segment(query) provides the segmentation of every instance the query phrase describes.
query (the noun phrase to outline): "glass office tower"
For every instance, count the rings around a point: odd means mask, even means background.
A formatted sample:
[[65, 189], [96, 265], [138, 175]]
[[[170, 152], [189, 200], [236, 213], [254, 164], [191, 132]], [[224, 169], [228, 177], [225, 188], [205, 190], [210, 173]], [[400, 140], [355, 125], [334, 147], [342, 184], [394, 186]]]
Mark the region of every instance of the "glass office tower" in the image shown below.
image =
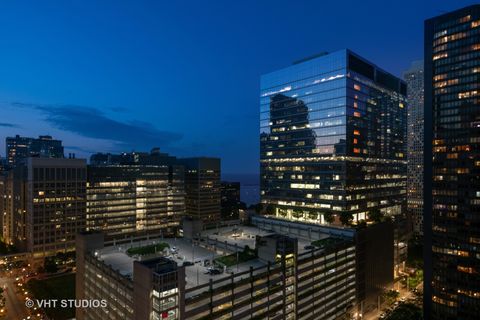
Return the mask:
[[342, 50], [328, 54], [323, 54], [297, 62], [291, 66], [262, 76], [260, 101], [261, 189], [262, 202], [269, 208], [268, 213], [281, 218], [320, 223], [327, 223], [333, 220], [364, 220], [373, 210], [390, 216], [400, 214], [405, 207], [406, 181], [406, 105], [405, 101], [406, 87], [404, 82], [348, 50]]
[[425, 174], [424, 213], [425, 262], [425, 297], [424, 301], [425, 319], [478, 319], [480, 310], [480, 170], [480, 5], [474, 5], [430, 19], [425, 22], [425, 110], [430, 112], [425, 112]]

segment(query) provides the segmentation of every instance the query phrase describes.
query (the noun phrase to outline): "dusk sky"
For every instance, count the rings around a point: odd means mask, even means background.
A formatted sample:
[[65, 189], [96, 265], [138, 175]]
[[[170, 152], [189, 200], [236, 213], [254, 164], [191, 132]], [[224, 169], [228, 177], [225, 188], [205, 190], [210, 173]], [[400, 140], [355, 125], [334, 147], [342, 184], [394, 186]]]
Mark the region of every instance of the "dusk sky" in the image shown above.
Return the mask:
[[395, 75], [401, 75], [413, 60], [421, 59], [423, 54], [423, 21], [427, 18], [472, 4], [476, 1], [265, 1], [68, 1], [33, 1], [1, 1], [0, 9], [0, 156], [5, 157], [5, 137], [14, 135], [35, 136], [47, 134], [64, 141], [66, 152], [75, 152], [78, 157], [87, 157], [94, 152], [147, 151], [156, 146], [176, 156], [214, 156], [222, 158], [222, 170], [226, 173], [257, 173], [259, 165], [259, 75], [290, 65], [292, 61], [321, 52], [348, 48]]

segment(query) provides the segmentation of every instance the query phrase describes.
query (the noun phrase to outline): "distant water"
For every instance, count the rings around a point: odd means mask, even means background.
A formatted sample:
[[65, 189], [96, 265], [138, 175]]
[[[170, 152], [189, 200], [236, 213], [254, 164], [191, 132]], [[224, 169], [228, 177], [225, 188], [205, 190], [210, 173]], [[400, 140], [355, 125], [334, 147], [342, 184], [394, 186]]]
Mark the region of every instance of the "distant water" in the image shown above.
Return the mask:
[[241, 201], [246, 202], [247, 206], [258, 203], [260, 200], [259, 174], [222, 174], [222, 181], [239, 182], [241, 183], [241, 191], [240, 189], [241, 197]]

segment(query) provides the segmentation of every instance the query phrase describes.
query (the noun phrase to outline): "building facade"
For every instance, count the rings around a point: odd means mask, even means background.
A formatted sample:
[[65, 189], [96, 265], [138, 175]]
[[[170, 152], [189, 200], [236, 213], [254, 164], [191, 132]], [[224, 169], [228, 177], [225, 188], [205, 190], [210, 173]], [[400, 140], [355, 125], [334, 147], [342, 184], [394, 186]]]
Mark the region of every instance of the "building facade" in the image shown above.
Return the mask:
[[132, 237], [146, 237], [152, 235], [161, 236], [159, 235], [170, 236], [176, 235], [182, 218], [185, 214], [185, 204], [184, 171], [182, 166], [130, 164], [120, 164], [116, 165], [88, 166], [86, 223], [87, 230], [95, 230], [104, 232], [107, 240], [114, 240], [128, 239]]
[[99, 308], [76, 308], [76, 318], [81, 320], [116, 319], [134, 319], [157, 320], [163, 319], [167, 320], [180, 319], [181, 306], [184, 306], [181, 294], [177, 288], [185, 286], [184, 268], [178, 267], [176, 263], [161, 257], [150, 259], [146, 261], [133, 261], [130, 273], [126, 274], [113, 269], [94, 253], [104, 249], [104, 239], [102, 233], [83, 233], [78, 236], [77, 246], [76, 298], [81, 299], [104, 301], [105, 307]]
[[259, 215], [252, 215], [250, 219], [251, 224], [260, 228], [280, 234], [287, 234], [291, 237], [314, 239], [322, 238], [322, 235], [327, 234], [335, 238], [348, 239], [355, 245], [356, 265], [356, 293], [355, 312], [359, 315], [363, 315], [369, 310], [373, 310], [377, 308], [378, 304], [383, 298], [385, 291], [393, 287], [394, 279], [394, 239], [392, 230], [394, 226], [389, 222], [378, 223], [368, 228], [348, 228], [286, 220], [273, 218]]
[[6, 241], [14, 245], [21, 250], [32, 254], [34, 258], [39, 258], [54, 255], [58, 252], [66, 252], [74, 249], [76, 233], [85, 230], [86, 170], [86, 161], [81, 159], [33, 158], [26, 158], [11, 171], [7, 180], [7, 190], [9, 198], [7, 209]]
[[[315, 250], [310, 252], [298, 253], [295, 239], [279, 235], [266, 236], [259, 239], [257, 248], [260, 258], [263, 249], [274, 257], [274, 261], [265, 260], [267, 265], [251, 268], [246, 271], [236, 273], [231, 276], [202, 285], [186, 289], [185, 319], [193, 320], [208, 319], [295, 319], [310, 320], [337, 319], [354, 313], [356, 299], [355, 248], [351, 242], [343, 242], [322, 250]], [[268, 253], [264, 259], [268, 259]], [[214, 301], [213, 305], [208, 301]]]
[[6, 192], [7, 184], [7, 177], [5, 173], [5, 171], [4, 173], [1, 167], [0, 169], [0, 221], [0, 227], [1, 227], [0, 231], [1, 233], [2, 239], [4, 239], [3, 234], [4, 236], [5, 224], [6, 210], [7, 202], [7, 198], [8, 196]]
[[430, 19], [425, 22], [425, 111], [425, 161], [424, 224], [425, 254], [425, 288], [424, 305], [425, 319], [478, 319], [480, 308], [480, 269], [478, 248], [480, 243], [480, 155], [480, 62], [480, 5], [474, 5]]
[[[355, 246], [351, 241], [339, 239], [326, 241], [324, 246], [307, 251], [299, 247], [297, 239], [274, 233], [259, 230], [265, 235], [255, 237], [256, 258], [231, 267], [231, 272], [205, 276], [206, 267], [201, 262], [186, 266], [167, 255], [137, 259], [125, 255], [126, 247], [105, 246], [98, 234], [79, 235], [77, 242], [77, 299], [107, 299], [107, 308], [93, 310], [77, 309], [77, 319], [165, 319], [169, 320], [234, 319], [295, 319], [310, 320], [337, 319], [349, 314], [353, 316], [356, 300], [356, 263]], [[219, 251], [228, 255], [233, 253], [228, 249], [218, 248], [213, 251], [205, 251], [214, 246], [209, 238], [202, 236], [204, 248], [196, 248], [194, 252], [203, 252], [213, 256]], [[180, 254], [189, 255], [186, 251], [194, 245], [179, 238], [174, 243], [181, 249]]]
[[221, 214], [222, 220], [230, 220], [239, 218], [239, 212], [241, 203], [240, 202], [240, 192], [241, 186], [240, 182], [233, 182], [221, 181]]
[[186, 214], [191, 217], [198, 218], [206, 222], [213, 222], [220, 219], [221, 209], [221, 175], [220, 158], [215, 158], [199, 157], [197, 158], [189, 158], [179, 159], [177, 162], [185, 167], [185, 181], [186, 203]]
[[268, 213], [281, 218], [319, 223], [328, 223], [343, 216], [342, 220], [358, 221], [367, 219], [370, 214], [398, 215], [403, 213], [406, 203], [406, 84], [402, 81], [348, 50], [343, 50], [328, 54], [324, 54], [295, 63], [291, 66], [265, 75], [261, 77], [260, 117], [261, 202], [274, 207], [273, 212]]
[[150, 165], [167, 165], [176, 164], [177, 158], [166, 153], [161, 152], [158, 147], [153, 147], [150, 152], [124, 152], [119, 154], [103, 153], [99, 153], [93, 154], [90, 158], [90, 165], [98, 166], [111, 165], [127, 164]]
[[6, 152], [7, 162], [9, 166], [15, 166], [19, 160], [30, 157], [60, 158], [64, 158], [64, 149], [60, 140], [55, 140], [50, 136], [39, 136], [38, 138], [24, 137], [17, 135], [14, 137], [6, 137]]
[[413, 233], [418, 236], [423, 235], [423, 151], [424, 129], [424, 74], [423, 61], [414, 61], [411, 66], [404, 74], [404, 79], [407, 84], [408, 110], [407, 115], [407, 177], [407, 210]]

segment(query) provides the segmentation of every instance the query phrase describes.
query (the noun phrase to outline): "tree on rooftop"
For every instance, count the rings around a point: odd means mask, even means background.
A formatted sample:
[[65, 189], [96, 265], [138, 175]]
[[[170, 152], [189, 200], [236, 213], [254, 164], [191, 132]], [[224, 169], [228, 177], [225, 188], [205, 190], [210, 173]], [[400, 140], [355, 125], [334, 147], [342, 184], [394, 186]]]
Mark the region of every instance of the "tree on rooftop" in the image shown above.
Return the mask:
[[271, 204], [268, 204], [265, 209], [265, 214], [270, 215], [274, 215], [275, 211], [275, 207]]
[[353, 221], [353, 217], [352, 213], [347, 211], [342, 211], [340, 215], [340, 220], [342, 224], [346, 226], [351, 224], [352, 219]]
[[278, 210], [278, 214], [283, 217], [286, 217], [287, 215], [287, 211], [284, 209], [279, 208]]
[[319, 213], [317, 212], [310, 211], [309, 210], [308, 215], [311, 220], [318, 220], [319, 216]]
[[334, 221], [334, 216], [332, 212], [328, 211], [324, 213], [323, 212], [324, 220], [328, 223], [333, 223]]
[[302, 216], [303, 218], [303, 210], [301, 209], [296, 209], [298, 208], [294, 209], [293, 210], [293, 217], [297, 219], [301, 218]]
[[369, 213], [368, 215], [370, 219], [371, 220], [377, 222], [381, 222], [384, 216], [384, 215], [380, 210], [379, 208], [373, 208]]

